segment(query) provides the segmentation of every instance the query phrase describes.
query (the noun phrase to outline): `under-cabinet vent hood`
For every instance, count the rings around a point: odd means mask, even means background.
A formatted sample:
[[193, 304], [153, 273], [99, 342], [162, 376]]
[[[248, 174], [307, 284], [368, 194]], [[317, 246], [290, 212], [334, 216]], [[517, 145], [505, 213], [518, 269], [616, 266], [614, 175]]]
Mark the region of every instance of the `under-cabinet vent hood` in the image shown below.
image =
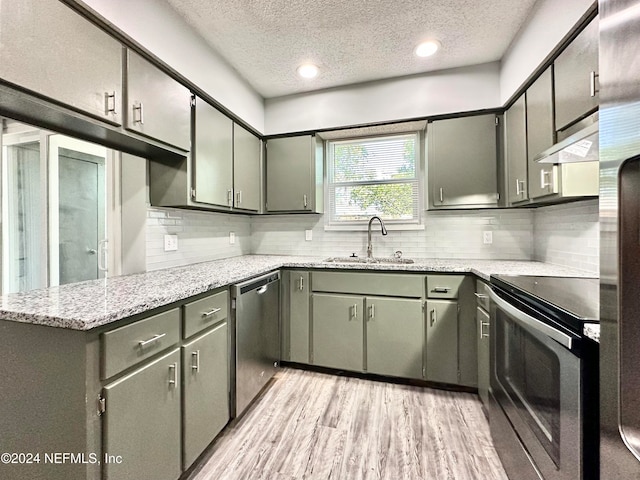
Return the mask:
[[599, 122], [597, 121], [571, 135], [544, 151], [534, 157], [534, 162], [556, 164], [595, 161], [599, 161]]

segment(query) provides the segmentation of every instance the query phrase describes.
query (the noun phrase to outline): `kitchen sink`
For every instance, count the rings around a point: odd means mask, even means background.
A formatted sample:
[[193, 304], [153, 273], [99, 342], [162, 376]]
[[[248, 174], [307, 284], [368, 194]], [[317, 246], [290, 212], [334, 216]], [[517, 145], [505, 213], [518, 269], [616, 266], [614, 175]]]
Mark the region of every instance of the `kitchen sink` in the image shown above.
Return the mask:
[[385, 257], [364, 258], [356, 257], [331, 257], [324, 260], [324, 262], [331, 263], [348, 263], [371, 264], [413, 264], [414, 260], [405, 258]]

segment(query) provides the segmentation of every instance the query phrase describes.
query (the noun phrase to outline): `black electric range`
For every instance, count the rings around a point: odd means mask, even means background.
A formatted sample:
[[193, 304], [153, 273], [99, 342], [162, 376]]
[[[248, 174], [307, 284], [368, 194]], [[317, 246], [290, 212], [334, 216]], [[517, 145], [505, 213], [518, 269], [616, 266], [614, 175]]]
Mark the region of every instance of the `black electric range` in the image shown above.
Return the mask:
[[542, 312], [548, 320], [582, 337], [585, 323], [599, 323], [599, 278], [532, 276], [491, 275], [490, 281], [496, 293], [504, 295], [505, 293], [520, 303], [538, 312]]

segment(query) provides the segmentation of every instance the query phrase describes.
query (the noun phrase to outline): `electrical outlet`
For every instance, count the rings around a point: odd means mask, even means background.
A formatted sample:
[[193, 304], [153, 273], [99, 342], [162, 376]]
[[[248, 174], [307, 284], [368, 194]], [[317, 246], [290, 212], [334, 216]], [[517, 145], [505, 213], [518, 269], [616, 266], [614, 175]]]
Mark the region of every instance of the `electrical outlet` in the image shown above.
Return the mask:
[[164, 235], [164, 251], [177, 251], [178, 249], [178, 236], [176, 235]]
[[235, 243], [235, 234], [234, 232], [230, 232], [229, 235], [229, 241], [230, 245], [234, 245]]
[[305, 230], [305, 240], [307, 241], [311, 241], [312, 239], [312, 230]]
[[492, 231], [483, 231], [483, 243], [487, 245], [488, 245], [492, 244], [493, 240]]

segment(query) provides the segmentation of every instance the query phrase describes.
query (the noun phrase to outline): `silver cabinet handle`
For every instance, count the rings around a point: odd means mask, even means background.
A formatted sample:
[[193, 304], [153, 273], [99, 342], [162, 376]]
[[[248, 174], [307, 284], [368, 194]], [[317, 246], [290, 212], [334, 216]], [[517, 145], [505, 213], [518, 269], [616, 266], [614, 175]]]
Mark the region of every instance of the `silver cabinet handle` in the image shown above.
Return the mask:
[[147, 340], [143, 341], [139, 341], [138, 344], [139, 347], [142, 348], [166, 336], [166, 332], [162, 334], [157, 334], [155, 335], [151, 338]]
[[304, 289], [304, 277], [300, 275], [298, 289], [299, 291], [303, 291]]
[[525, 186], [525, 182], [524, 180], [516, 179], [516, 195], [519, 196], [523, 195], [526, 193]]
[[371, 320], [375, 318], [375, 305], [373, 304], [369, 306], [369, 319]]
[[450, 290], [450, 288], [446, 287], [436, 287], [431, 290], [431, 291], [435, 293], [448, 293]]
[[441, 186], [439, 189], [439, 195], [440, 203], [443, 203], [444, 201], [443, 189]]
[[488, 333], [484, 333], [484, 327], [488, 327], [491, 325], [487, 322], [481, 322], [480, 328], [481, 338], [488, 338], [489, 336], [489, 334]]
[[308, 205], [307, 196], [308, 195], [304, 194], [303, 197], [304, 208], [306, 209]]
[[233, 201], [233, 193], [232, 189], [228, 189], [227, 192], [227, 201], [229, 206], [231, 206]]
[[[144, 116], [143, 103], [141, 102], [136, 102], [133, 106], [133, 122], [134, 124], [138, 123], [141, 125], [145, 124], [144, 123]], [[136, 118], [136, 112], [138, 112], [138, 118]]]
[[479, 299], [485, 299], [489, 298], [488, 295], [478, 293], [474, 293], [475, 296]]
[[520, 196], [521, 193], [520, 188], [520, 180], [518, 179], [516, 179], [516, 195], [519, 196]]
[[116, 92], [114, 91], [110, 93], [109, 92], [105, 92], [104, 96], [105, 106], [105, 115], [114, 114], [115, 116], [116, 112]]
[[526, 193], [525, 181], [524, 180], [520, 180], [519, 182], [521, 186], [520, 189], [520, 193], [521, 195], [525, 195]]
[[431, 310], [430, 311], [430, 327], [432, 327], [437, 321], [437, 312], [435, 308]]
[[[543, 170], [545, 169], [541, 170], [540, 179], [540, 187], [543, 189], [548, 188], [552, 186], [551, 177], [552, 170]], [[546, 179], [548, 176], [549, 180], [547, 181]]]
[[238, 191], [236, 194], [236, 206], [239, 206], [242, 202], [242, 191]]
[[595, 72], [596, 71], [591, 71], [590, 74], [590, 95], [591, 97], [595, 97], [598, 92], [599, 94], [599, 90], [597, 87], [596, 82], [600, 75]]
[[191, 369], [198, 373], [200, 369], [200, 350], [195, 350], [197, 351], [192, 352], [192, 362]]
[[170, 365], [169, 366], [170, 377], [169, 380], [169, 385], [173, 385], [177, 387], [178, 379], [177, 362]]
[[213, 308], [213, 309], [207, 312], [204, 312], [201, 314], [203, 318], [206, 318], [211, 316], [221, 311], [221, 308]]
[[108, 249], [108, 239], [101, 239], [98, 244], [98, 269], [101, 271], [108, 271], [107, 261]]
[[357, 304], [355, 304], [350, 308], [352, 308], [352, 312], [351, 318], [357, 318]]

